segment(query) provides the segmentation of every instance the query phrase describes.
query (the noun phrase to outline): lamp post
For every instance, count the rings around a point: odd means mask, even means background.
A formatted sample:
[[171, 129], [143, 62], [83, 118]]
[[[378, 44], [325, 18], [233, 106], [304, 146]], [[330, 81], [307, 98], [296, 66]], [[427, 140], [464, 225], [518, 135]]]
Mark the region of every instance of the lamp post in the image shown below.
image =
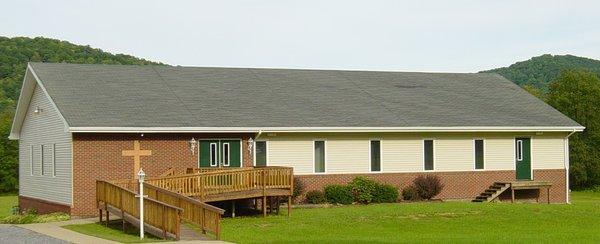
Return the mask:
[[139, 207], [140, 231], [139, 236], [140, 234], [140, 239], [144, 239], [144, 197], [143, 186], [145, 175], [144, 171], [140, 168], [139, 173], [138, 171], [139, 191]]

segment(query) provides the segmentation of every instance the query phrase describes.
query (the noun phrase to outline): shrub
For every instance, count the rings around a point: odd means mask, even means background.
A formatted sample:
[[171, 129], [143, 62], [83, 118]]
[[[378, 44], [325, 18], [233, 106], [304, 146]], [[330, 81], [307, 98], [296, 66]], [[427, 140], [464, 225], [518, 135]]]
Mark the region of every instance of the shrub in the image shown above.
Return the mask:
[[374, 190], [372, 194], [373, 198], [372, 197], [372, 202], [379, 203], [390, 203], [397, 202], [399, 194], [398, 195], [398, 191], [394, 186], [387, 184], [376, 184]]
[[377, 184], [375, 181], [361, 177], [356, 177], [349, 185], [349, 186], [352, 190], [353, 195], [356, 202], [367, 204], [373, 201], [373, 193]]
[[416, 178], [413, 182], [413, 184], [420, 198], [428, 200], [434, 197], [440, 193], [443, 187], [443, 185], [438, 177], [433, 175], [428, 175], [426, 176], [420, 176]]
[[350, 187], [341, 185], [329, 185], [325, 187], [324, 192], [326, 198], [329, 203], [336, 204], [351, 204], [353, 201], [353, 195]]
[[293, 181], [294, 186], [293, 193], [293, 197], [295, 198], [299, 196], [303, 193], [304, 189], [304, 186], [302, 182], [299, 178], [294, 178], [294, 183]]
[[2, 219], [0, 219], [0, 223], [5, 224], [21, 224], [38, 223], [42, 223], [58, 221], [62, 221], [69, 220], [70, 216], [64, 213], [54, 213], [39, 215], [32, 213], [28, 213], [24, 214], [11, 215], [6, 217]]
[[414, 185], [410, 185], [402, 190], [402, 194], [403, 200], [416, 201], [420, 200], [419, 194], [418, 194], [417, 190]]
[[326, 202], [325, 196], [323, 192], [319, 190], [314, 190], [306, 193], [306, 201], [311, 204], [321, 204]]

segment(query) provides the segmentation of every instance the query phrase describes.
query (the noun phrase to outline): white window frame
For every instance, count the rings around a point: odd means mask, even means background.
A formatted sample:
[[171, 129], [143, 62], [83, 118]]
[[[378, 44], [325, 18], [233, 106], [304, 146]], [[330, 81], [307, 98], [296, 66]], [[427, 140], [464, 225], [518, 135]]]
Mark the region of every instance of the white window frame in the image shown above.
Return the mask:
[[[483, 138], [476, 138], [474, 139], [473, 140], [473, 169], [476, 170], [485, 170], [486, 168], [486, 146], [486, 140]], [[477, 169], [476, 162], [476, 142], [477, 140], [481, 140], [483, 144], [483, 168], [481, 169]]]
[[523, 140], [517, 139], [516, 146], [516, 157], [517, 161], [522, 161], [523, 159]]
[[[222, 152], [221, 153], [223, 164], [223, 166], [229, 167], [230, 166], [230, 162], [231, 150], [230, 143], [226, 142], [225, 143], [221, 143], [221, 148]], [[228, 154], [226, 158], [225, 156], [226, 152]], [[225, 146], [227, 146], [227, 150], [225, 150]]]
[[56, 177], [56, 144], [52, 144], [52, 159], [51, 157], [52, 161], [52, 177]]
[[[423, 138], [422, 141], [422, 148], [421, 146], [422, 154], [422, 159], [423, 157], [422, 164], [422, 168], [424, 172], [427, 172], [436, 171], [436, 158], [437, 154], [435, 150], [436, 148], [436, 140], [433, 138]], [[426, 140], [431, 140], [432, 142], [432, 154], [433, 152], [432, 158], [433, 162], [431, 163], [433, 164], [431, 170], [427, 170], [425, 166], [426, 162], [425, 161], [426, 157], [425, 156], [425, 141], [428, 141]]]
[[[369, 142], [369, 148], [368, 152], [369, 156], [369, 172], [372, 173], [379, 173], [383, 172], [383, 161], [382, 157], [383, 153], [383, 143], [381, 139], [380, 139], [374, 138], [376, 139], [370, 139]], [[372, 166], [372, 158], [371, 151], [372, 153], [371, 146], [372, 141], [379, 141], [379, 154], [380, 166], [380, 170], [378, 171], [373, 171]]]
[[30, 176], [33, 176], [34, 174], [34, 147], [33, 145], [29, 145], [30, 149], [29, 162], [30, 160]]
[[269, 164], [268, 155], [269, 157], [269, 153], [268, 149], [269, 147], [268, 143], [269, 144], [267, 140], [256, 140], [255, 142], [254, 140], [253, 151], [253, 166], [257, 167], [256, 160], [256, 153], [257, 143], [260, 142], [264, 142], [265, 144], [265, 166], [268, 166]]
[[[209, 165], [212, 167], [218, 166], [218, 146], [219, 143], [211, 142], [209, 145]], [[215, 159], [213, 163], [213, 146], [214, 144], [214, 148], [217, 149], [216, 152], [217, 156], [216, 154], [214, 158]]]
[[[327, 172], [327, 161], [328, 157], [327, 155], [328, 151], [327, 144], [327, 140], [325, 139], [315, 139], [313, 140], [312, 155], [313, 163], [312, 168], [313, 174], [326, 174]], [[316, 163], [315, 152], [316, 142], [319, 141], [323, 141], [324, 145], [324, 163], [323, 172], [316, 172]]]

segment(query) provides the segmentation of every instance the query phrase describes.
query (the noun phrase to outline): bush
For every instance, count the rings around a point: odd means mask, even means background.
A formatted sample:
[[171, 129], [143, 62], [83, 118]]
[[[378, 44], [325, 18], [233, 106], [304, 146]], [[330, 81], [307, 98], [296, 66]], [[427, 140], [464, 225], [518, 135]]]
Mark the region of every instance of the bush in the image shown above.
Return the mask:
[[417, 191], [417, 190], [414, 185], [410, 185], [402, 190], [402, 194], [403, 200], [413, 201], [417, 201], [421, 200]]
[[376, 184], [374, 190], [372, 194], [373, 198], [372, 197], [372, 202], [379, 203], [390, 203], [397, 202], [399, 196], [398, 191], [394, 186], [386, 184]]
[[54, 213], [39, 215], [29, 212], [25, 214], [10, 215], [0, 220], [0, 223], [5, 224], [22, 224], [37, 223], [41, 223], [70, 220], [70, 215], [63, 213]]
[[339, 185], [329, 185], [325, 187], [324, 191], [325, 197], [329, 203], [336, 204], [351, 204], [353, 201], [353, 196], [351, 188], [347, 186]]
[[299, 178], [294, 178], [294, 183], [293, 181], [294, 186], [293, 193], [293, 197], [295, 198], [299, 196], [303, 193], [304, 189], [304, 186], [302, 182]]
[[420, 198], [423, 199], [428, 200], [434, 197], [440, 193], [443, 187], [443, 185], [438, 177], [433, 175], [429, 175], [425, 176], [420, 176], [416, 178], [413, 182], [413, 184]]
[[326, 202], [325, 196], [323, 192], [319, 190], [315, 190], [307, 192], [306, 197], [306, 201], [311, 204], [321, 204]]
[[356, 202], [367, 204], [373, 201], [373, 193], [377, 184], [375, 181], [361, 177], [356, 177], [349, 185], [349, 186], [352, 190], [353, 195]]

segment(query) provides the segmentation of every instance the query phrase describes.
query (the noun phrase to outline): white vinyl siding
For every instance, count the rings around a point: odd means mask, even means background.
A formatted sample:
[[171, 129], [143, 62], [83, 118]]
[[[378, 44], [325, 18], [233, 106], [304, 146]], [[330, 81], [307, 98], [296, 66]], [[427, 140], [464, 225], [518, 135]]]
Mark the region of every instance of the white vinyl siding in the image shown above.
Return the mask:
[[473, 139], [437, 139], [435, 142], [435, 157], [434, 170], [445, 171], [468, 171], [474, 169], [473, 156]]
[[564, 138], [559, 137], [545, 136], [535, 136], [531, 138], [532, 168], [535, 169], [551, 169], [564, 168], [564, 159], [565, 155], [564, 144]]
[[[65, 131], [65, 125], [58, 112], [53, 106], [47, 98], [40, 87], [36, 85], [32, 97], [20, 134], [19, 147], [19, 194], [25, 196], [70, 205], [72, 202], [72, 195], [71, 134]], [[42, 144], [44, 147], [44, 175], [42, 175], [41, 151]], [[42, 111], [37, 114], [34, 113], [35, 107], [39, 107]], [[54, 163], [51, 162], [54, 157]], [[33, 152], [29, 151], [33, 148]]]

